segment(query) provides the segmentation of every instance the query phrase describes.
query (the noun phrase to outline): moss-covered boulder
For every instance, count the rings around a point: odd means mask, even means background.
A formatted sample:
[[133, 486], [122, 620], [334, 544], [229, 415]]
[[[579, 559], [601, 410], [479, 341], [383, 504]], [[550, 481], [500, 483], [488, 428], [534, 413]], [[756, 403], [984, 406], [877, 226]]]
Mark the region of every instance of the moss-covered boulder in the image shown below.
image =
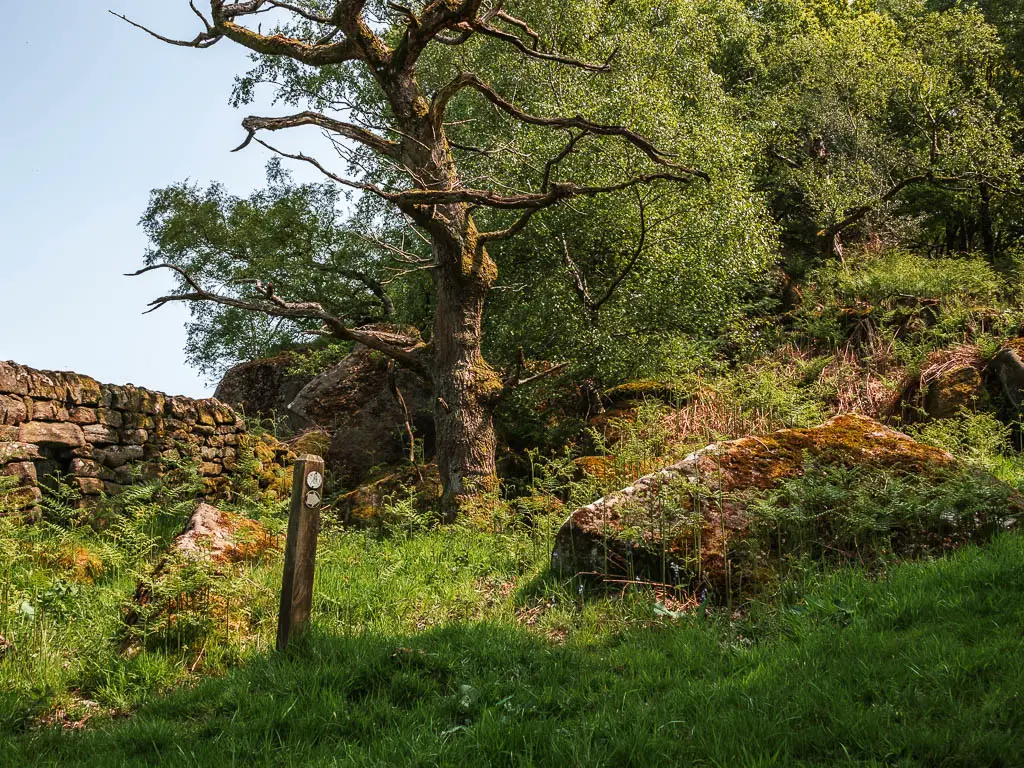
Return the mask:
[[928, 386], [924, 402], [924, 409], [929, 417], [940, 419], [953, 417], [963, 410], [976, 410], [989, 406], [990, 401], [981, 372], [975, 365], [961, 365], [940, 374]]
[[[770, 538], [787, 529], [786, 508], [773, 509], [774, 522], [752, 512], [767, 494], [813, 470], [855, 473], [867, 484], [908, 477], [920, 491], [923, 483], [942, 483], [962, 469], [951, 454], [920, 442], [864, 416], [842, 415], [811, 429], [791, 429], [714, 444], [572, 513], [558, 531], [552, 551], [552, 567], [561, 573], [646, 579], [727, 593], [743, 578], [750, 584], [766, 578], [757, 572], [763, 553], [782, 558], [786, 547]], [[902, 510], [900, 520], [875, 519], [866, 524], [868, 531], [889, 535], [887, 547], [911, 539], [941, 546], [1009, 521], [1022, 510], [1015, 493], [992, 478], [980, 478], [979, 483], [996, 484], [1002, 509], [978, 512], [974, 504], [966, 514], [960, 509]], [[836, 528], [829, 516], [843, 517], [844, 497], [839, 492], [804, 519], [800, 536], [821, 537], [817, 552], [835, 544], [831, 534]], [[928, 497], [927, 485], [917, 499]], [[969, 493], [958, 486], [956, 493]]]
[[398, 467], [392, 467], [338, 498], [334, 509], [344, 524], [352, 527], [381, 529], [405, 524], [411, 522], [410, 518], [424, 518], [436, 510], [442, 490], [436, 464], [415, 466], [408, 464]]

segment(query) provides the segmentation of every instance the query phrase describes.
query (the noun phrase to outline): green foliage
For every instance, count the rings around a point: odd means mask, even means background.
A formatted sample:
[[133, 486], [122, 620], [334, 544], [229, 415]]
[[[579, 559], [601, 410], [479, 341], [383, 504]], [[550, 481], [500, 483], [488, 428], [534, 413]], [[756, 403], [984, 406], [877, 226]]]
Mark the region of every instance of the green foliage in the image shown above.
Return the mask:
[[898, 250], [890, 250], [880, 257], [842, 265], [835, 270], [835, 283], [836, 299], [848, 306], [855, 301], [879, 302], [902, 298], [930, 299], [961, 302], [975, 302], [984, 306], [994, 301], [1005, 288], [1002, 279], [986, 261], [980, 258], [925, 258], [919, 255]]
[[[809, 593], [778, 606], [761, 606], [736, 622], [710, 611], [674, 617], [631, 589], [618, 601], [580, 599], [576, 585], [530, 582], [530, 554], [492, 537], [455, 531], [455, 542], [440, 534], [387, 542], [350, 534], [325, 540], [314, 635], [291, 655], [256, 652], [239, 668], [144, 702], [130, 718], [97, 718], [80, 734], [49, 727], [17, 733], [5, 725], [0, 755], [10, 764], [120, 765], [137, 761], [182, 766], [237, 761], [255, 765], [347, 762], [354, 765], [458, 764], [470, 759], [499, 765], [516, 753], [528, 764], [623, 765], [640, 755], [669, 764], [739, 765], [861, 763], [1011, 764], [1022, 749], [1020, 715], [1014, 698], [1024, 681], [1014, 659], [1021, 646], [1018, 626], [1024, 541], [1016, 535], [936, 561], [890, 568], [882, 580], [845, 570], [819, 577]], [[164, 668], [146, 651], [123, 670], [140, 684], [159, 687]]]
[[993, 535], [1016, 515], [1012, 488], [990, 477], [968, 470], [930, 477], [897, 475], [883, 467], [811, 466], [800, 477], [789, 480], [755, 500], [747, 509], [756, 538], [747, 543], [757, 565], [748, 562], [746, 567], [770, 567], [773, 561], [821, 560], [874, 564], [896, 554], [907, 555], [942, 551], [951, 542]]
[[826, 417], [824, 405], [811, 389], [782, 368], [764, 365], [747, 367], [723, 379], [718, 386], [719, 395], [724, 399], [733, 403], [740, 413], [754, 420], [764, 420], [781, 428], [794, 428], [814, 426], [822, 422]]
[[1018, 204], [1014, 196], [997, 191], [1020, 177], [1020, 154], [1015, 142], [1021, 118], [994, 73], [1006, 69], [1005, 52], [996, 31], [977, 10], [963, 4], [935, 13], [920, 1], [855, 3], [843, 8], [802, 0], [775, 2], [752, 31], [740, 67], [750, 75], [735, 84], [736, 97], [756, 116], [765, 154], [763, 177], [774, 193], [773, 207], [789, 241], [805, 249], [825, 246], [830, 227], [860, 226], [861, 233], [903, 238], [960, 251], [984, 247], [990, 254], [1020, 235], [1012, 220]]
[[[769, 267], [780, 261], [796, 276], [819, 263], [829, 228], [843, 225], [845, 242], [901, 249], [866, 271], [836, 275], [835, 291], [877, 298], [890, 291], [928, 298], [965, 288], [977, 298], [993, 294], [993, 277], [977, 259], [924, 261], [908, 253], [984, 253], [988, 262], [1010, 263], [1021, 246], [1021, 111], [1019, 17], [1004, 0], [964, 3], [918, 0], [866, 0], [862, 2], [699, 0], [668, 4], [639, 0], [607, 4], [528, 1], [514, 9], [546, 41], [568, 56], [600, 62], [615, 52], [612, 70], [600, 74], [524, 58], [515, 47], [478, 34], [460, 46], [429, 46], [418, 68], [427, 98], [462, 71], [473, 71], [524, 110], [540, 115], [570, 114], [634, 128], [712, 178], [709, 183], [667, 184], [583, 199], [539, 213], [517, 237], [490, 247], [500, 275], [488, 302], [484, 353], [495, 366], [511, 366], [522, 349], [530, 359], [569, 362], [568, 375], [606, 385], [671, 374], [683, 360], [766, 351], [773, 339], [776, 280]], [[295, 184], [274, 164], [268, 189], [244, 199], [180, 184], [155, 193], [143, 222], [153, 243], [149, 260], [170, 260], [216, 282], [226, 278], [233, 295], [252, 295], [235, 280], [263, 279], [289, 298], [316, 301], [354, 321], [381, 316], [380, 298], [356, 272], [382, 285], [397, 307], [394, 319], [428, 331], [435, 306], [428, 273], [398, 262], [380, 241], [427, 258], [427, 249], [385, 203], [368, 197], [347, 199], [333, 186]], [[461, 176], [508, 189], [535, 188], [566, 136], [513, 120], [468, 88], [449, 105], [448, 130]], [[391, 118], [376, 85], [359, 66], [304, 67], [285, 57], [256, 57], [253, 69], [237, 79], [234, 102], [250, 103], [259, 84], [272, 84], [275, 99], [293, 107], [333, 111], [343, 103], [355, 121], [386, 134]], [[232, 308], [197, 307], [190, 334], [189, 357], [208, 371], [294, 344], [310, 326], [257, 320]], [[554, 171], [553, 182], [611, 183], [649, 168], [646, 157], [617, 141], [588, 136]], [[408, 184], [402, 171], [364, 149], [346, 155], [353, 177], [396, 188]], [[513, 221], [513, 213], [480, 208], [473, 213], [481, 229], [502, 228]], [[841, 335], [837, 317], [816, 317], [812, 333]], [[394, 39], [405, 19], [383, 11], [381, 33]], [[304, 21], [281, 33], [309, 31]]]
[[907, 366], [916, 367], [924, 363], [929, 354], [942, 349], [974, 342], [987, 349], [990, 356], [998, 340], [1015, 335], [1024, 316], [1014, 295], [1014, 278], [996, 270], [981, 257], [931, 258], [897, 249], [878, 254], [860, 254], [844, 263], [827, 265], [808, 274], [801, 304], [793, 312], [794, 326], [800, 341], [820, 351], [830, 351], [851, 344], [861, 355], [894, 356]]
[[[145, 257], [147, 265], [166, 263], [185, 270], [208, 289], [235, 299], [261, 299], [254, 282], [271, 285], [278, 296], [321, 303], [328, 312], [366, 322], [391, 316], [394, 303], [381, 284], [385, 274], [380, 250], [360, 237], [343, 218], [344, 195], [333, 183], [296, 185], [275, 160], [268, 165], [268, 187], [245, 198], [233, 196], [217, 183], [204, 190], [187, 181], [154, 191], [140, 223], [152, 243]], [[192, 314], [186, 351], [189, 361], [211, 376], [234, 363], [270, 355], [308, 338], [305, 333], [320, 329], [313, 321], [273, 318], [239, 308], [206, 302], [189, 304]], [[183, 294], [192, 291], [188, 282], [179, 276], [176, 281]]]
[[1003, 423], [990, 413], [963, 413], [954, 418], [936, 420], [912, 427], [907, 431], [920, 441], [946, 450], [969, 465], [988, 472], [1017, 489], [1024, 489], [1024, 459], [1019, 451], [1019, 443], [1015, 440], [1013, 427]]
[[[471, 68], [500, 90], [516, 93], [517, 104], [538, 114], [578, 113], [595, 120], [631, 126], [710, 174], [711, 183], [653, 186], [640, 191], [584, 199], [540, 213], [525, 232], [491, 250], [499, 265], [499, 283], [489, 306], [487, 349], [492, 358], [510, 361], [521, 346], [529, 357], [570, 362], [572, 375], [609, 384], [661, 375], [738, 316], [747, 293], [763, 279], [772, 260], [775, 231], [744, 155], [750, 138], [728, 101], [711, 63], [719, 44], [694, 4], [629, 3], [573, 7], [575, 24], [567, 30], [564, 9], [557, 4], [530, 3], [524, 8], [541, 37], [559, 41], [559, 48], [582, 58], [602, 59], [614, 48], [616, 67], [600, 76], [567, 68], [521, 62], [514, 50], [480, 44], [453, 55], [439, 51], [437, 82], [445, 81], [456, 68]], [[536, 180], [536, 169], [521, 166], [519, 156], [543, 157], [556, 154], [565, 140], [562, 136], [522, 125], [515, 133], [514, 150], [487, 157], [467, 156], [465, 163], [475, 176], [508, 176], [517, 187]], [[588, 140], [557, 170], [558, 180], [588, 179], [588, 183], [607, 183], [642, 170], [646, 161], [611, 141]], [[460, 143], [480, 144], [481, 129], [508, 127], [482, 100], [467, 92], [454, 102], [450, 112], [465, 122], [451, 129]]]
[[294, 355], [287, 371], [291, 375], [304, 375], [315, 376], [326, 371], [345, 358], [352, 351], [352, 344], [331, 341]]

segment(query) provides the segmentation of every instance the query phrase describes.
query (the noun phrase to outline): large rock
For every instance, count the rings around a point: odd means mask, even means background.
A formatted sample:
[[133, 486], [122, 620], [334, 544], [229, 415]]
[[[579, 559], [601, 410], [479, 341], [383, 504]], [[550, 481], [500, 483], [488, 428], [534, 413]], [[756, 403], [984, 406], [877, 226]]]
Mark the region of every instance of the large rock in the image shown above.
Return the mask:
[[911, 423], [931, 419], [946, 419], [954, 417], [965, 411], [975, 412], [991, 410], [993, 405], [988, 386], [989, 370], [978, 346], [973, 344], [962, 344], [957, 346], [936, 350], [927, 357], [919, 371], [905, 379], [898, 395], [886, 411], [888, 416], [898, 416], [903, 423]]
[[[127, 609], [124, 618], [126, 632], [123, 638], [123, 649], [138, 648], [138, 641], [147, 636], [146, 627], [173, 626], [176, 612], [185, 610], [183, 596], [175, 589], [168, 589], [168, 584], [173, 584], [176, 571], [193, 564], [211, 568], [214, 573], [222, 573], [236, 563], [252, 561], [271, 551], [280, 549], [281, 537], [272, 535], [258, 522], [204, 503], [199, 503], [184, 530], [174, 541], [168, 553], [159, 563], [149, 578], [143, 579], [137, 585], [133, 601]], [[216, 607], [208, 603], [197, 607], [198, 612], [213, 611]], [[144, 628], [141, 633], [136, 630], [140, 625]]]
[[1000, 383], [1011, 417], [1018, 418], [1024, 411], [1024, 358], [1024, 337], [1007, 343], [997, 354], [990, 363], [990, 367], [996, 374]]
[[289, 406], [300, 392], [314, 377], [309, 374], [299, 374], [290, 372], [297, 359], [295, 353], [283, 353], [274, 357], [260, 359], [239, 364], [228, 370], [216, 389], [215, 398], [239, 408], [245, 415], [281, 419], [291, 431], [297, 431], [307, 426], [305, 420], [289, 410]]
[[9, 396], [0, 394], [0, 425], [5, 425], [16, 426], [28, 419], [29, 411], [25, 401], [22, 397], [16, 396]]
[[[312, 426], [323, 428], [333, 435], [326, 459], [329, 467], [344, 486], [354, 487], [367, 477], [372, 468], [400, 461], [408, 455], [408, 436], [405, 424], [405, 413], [389, 381], [388, 363], [382, 354], [357, 345], [348, 357], [312, 381], [297, 395], [289, 408]], [[430, 388], [414, 374], [397, 368], [393, 374], [395, 384], [405, 403], [416, 438], [423, 441], [429, 453], [433, 444], [433, 420]]]
[[230, 562], [254, 559], [268, 550], [278, 548], [278, 542], [258, 522], [233, 513], [224, 511], [205, 503], [199, 503], [184, 531], [174, 541], [171, 551], [188, 559], [205, 559], [213, 561]]
[[928, 386], [924, 400], [924, 409], [929, 417], [939, 419], [950, 418], [965, 410], [975, 410], [988, 403], [988, 396], [981, 373], [976, 366], [962, 365], [939, 374]]
[[711, 445], [655, 473], [644, 476], [630, 486], [574, 511], [556, 534], [551, 565], [560, 572], [649, 577], [657, 581], [664, 579], [667, 563], [688, 563], [688, 573], [697, 575], [696, 580], [714, 588], [722, 589], [736, 552], [742, 552], [751, 525], [746, 509], [751, 497], [804, 473], [806, 465], [877, 466], [901, 475], [939, 477], [957, 465], [951, 454], [918, 442], [871, 419], [846, 414], [810, 429], [793, 429]]

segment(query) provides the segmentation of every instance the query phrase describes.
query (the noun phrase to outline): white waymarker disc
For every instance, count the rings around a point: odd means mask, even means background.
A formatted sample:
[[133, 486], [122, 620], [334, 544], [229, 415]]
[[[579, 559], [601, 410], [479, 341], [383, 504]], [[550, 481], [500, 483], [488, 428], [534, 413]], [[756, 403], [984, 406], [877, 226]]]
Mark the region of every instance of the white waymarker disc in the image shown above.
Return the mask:
[[314, 490], [320, 488], [323, 482], [323, 477], [321, 473], [317, 471], [313, 471], [308, 474], [306, 480], [307, 487]]

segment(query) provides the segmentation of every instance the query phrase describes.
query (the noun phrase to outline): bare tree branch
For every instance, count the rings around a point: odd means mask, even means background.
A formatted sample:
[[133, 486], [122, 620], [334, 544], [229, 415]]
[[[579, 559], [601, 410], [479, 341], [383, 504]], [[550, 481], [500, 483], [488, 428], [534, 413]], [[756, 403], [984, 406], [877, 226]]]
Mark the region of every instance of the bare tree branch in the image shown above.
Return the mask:
[[595, 301], [591, 301], [589, 307], [592, 312], [597, 312], [612, 296], [618, 287], [634, 269], [642, 254], [645, 246], [647, 233], [647, 226], [645, 205], [641, 196], [637, 194], [640, 219], [640, 235], [634, 253], [624, 268], [611, 283], [603, 295]]
[[534, 215], [542, 209], [541, 207], [528, 208], [518, 219], [505, 229], [480, 233], [478, 237], [478, 245], [483, 246], [490, 242], [498, 241], [510, 238], [525, 229]]
[[280, 35], [266, 36], [230, 21], [223, 20], [218, 23], [217, 28], [223, 36], [255, 52], [275, 56], [285, 56], [311, 66], [331, 65], [365, 58], [363, 52], [349, 37], [334, 43], [312, 44]]
[[494, 18], [499, 19], [519, 28], [533, 41], [533, 49], [536, 50], [539, 48], [541, 41], [540, 35], [534, 30], [525, 21], [513, 16], [502, 10], [499, 10], [494, 14]]
[[773, 147], [769, 147], [767, 153], [773, 158], [781, 162], [788, 167], [792, 169], [799, 169], [803, 166], [796, 161], [782, 154]]
[[540, 190], [546, 192], [550, 185], [552, 172], [565, 158], [575, 150], [577, 144], [589, 134], [582, 132], [574, 136], [570, 132], [570, 138], [565, 147], [554, 157], [548, 160], [545, 167]]
[[835, 238], [845, 230], [862, 219], [875, 208], [893, 199], [907, 187], [923, 183], [938, 184], [947, 184], [966, 180], [968, 176], [937, 176], [930, 172], [905, 177], [896, 182], [875, 200], [847, 210], [843, 212], [844, 217], [821, 231], [819, 235], [825, 238], [828, 244], [834, 242]]
[[316, 320], [322, 323], [331, 334], [340, 339], [360, 343], [393, 359], [425, 379], [430, 381], [429, 346], [420, 340], [384, 332], [364, 330], [347, 326], [342, 319], [329, 313], [318, 302], [287, 302], [275, 294], [273, 286], [259, 281], [253, 281], [254, 287], [261, 294], [263, 301], [250, 301], [206, 290], [185, 270], [173, 264], [160, 263], [145, 267], [126, 276], [137, 276], [159, 269], [168, 269], [174, 272], [192, 289], [191, 293], [171, 294], [156, 299], [150, 303], [148, 312], [152, 312], [169, 303], [176, 302], [208, 301], [222, 305], [282, 318]]
[[200, 33], [190, 41], [168, 38], [136, 22], [124, 15], [110, 10], [109, 13], [161, 41], [176, 46], [202, 49], [210, 47], [219, 41], [224, 36], [212, 28], [206, 20], [200, 15], [206, 25], [206, 31]]
[[489, 190], [469, 188], [446, 190], [411, 189], [399, 192], [375, 191], [382, 197], [399, 205], [412, 206], [445, 205], [462, 203], [499, 209], [520, 209], [543, 208], [572, 197], [601, 195], [663, 180], [686, 183], [693, 181], [690, 177], [672, 173], [659, 172], [641, 175], [613, 184], [589, 186], [581, 186], [571, 182], [551, 182], [546, 192], [505, 195]]
[[274, 153], [286, 158], [311, 164], [329, 178], [344, 186], [371, 192], [388, 200], [387, 193], [374, 185], [342, 177], [326, 169], [318, 160], [303, 153], [294, 154], [283, 151], [254, 136], [250, 136], [236, 151], [247, 145], [250, 141], [254, 141]]
[[332, 18], [313, 13], [292, 3], [281, 0], [266, 0], [271, 5], [280, 9], [290, 11], [301, 17], [318, 24], [327, 25], [332, 25]]
[[316, 263], [315, 267], [321, 271], [339, 275], [362, 285], [380, 302], [384, 319], [392, 317], [395, 313], [395, 304], [387, 292], [382, 282], [359, 270], [328, 264]]
[[574, 281], [574, 288], [584, 306], [589, 308], [593, 302], [586, 282], [581, 272], [575, 262], [572, 258], [570, 253], [567, 239], [563, 237], [562, 240], [564, 255], [567, 267]]
[[249, 0], [225, 5], [223, 0], [211, 0], [211, 6], [215, 17], [220, 15], [226, 18], [236, 18], [240, 16], [250, 15], [262, 12], [268, 0]]
[[710, 177], [705, 172], [669, 161], [670, 155], [660, 150], [647, 138], [625, 127], [596, 123], [579, 116], [569, 117], [542, 117], [529, 114], [516, 107], [473, 73], [463, 72], [436, 93], [431, 109], [435, 124], [440, 125], [449, 102], [458, 93], [468, 88], [476, 90], [495, 106], [520, 121], [535, 126], [553, 128], [575, 129], [595, 135], [620, 137], [639, 149], [654, 162], [709, 181]]
[[532, 383], [541, 379], [555, 374], [563, 370], [569, 365], [566, 361], [552, 366], [540, 372], [521, 379], [518, 370], [508, 377], [503, 383], [502, 390], [498, 397], [505, 396], [515, 389]]
[[214, 29], [211, 23], [207, 19], [202, 12], [199, 11], [192, 0], [189, 0], [189, 5], [194, 13], [202, 22], [207, 32], [212, 33]]
[[395, 160], [399, 160], [401, 155], [400, 145], [352, 123], [335, 120], [317, 112], [307, 111], [295, 115], [280, 117], [265, 117], [249, 116], [243, 120], [242, 125], [247, 131], [248, 135], [244, 142], [233, 151], [239, 151], [249, 144], [258, 130], [274, 131], [306, 125], [314, 125], [361, 143], [379, 153]]
[[413, 16], [391, 58], [391, 64], [394, 70], [408, 72], [412, 70], [429, 43], [445, 31], [473, 21], [477, 15], [484, 0], [432, 0], [423, 9], [419, 17]]
[[534, 48], [530, 48], [517, 36], [493, 26], [479, 21], [471, 22], [471, 28], [483, 35], [504, 41], [512, 45], [529, 58], [543, 60], [575, 67], [592, 72], [609, 72], [611, 68], [611, 62], [615, 52], [602, 64], [597, 64], [553, 53], [545, 53]]

